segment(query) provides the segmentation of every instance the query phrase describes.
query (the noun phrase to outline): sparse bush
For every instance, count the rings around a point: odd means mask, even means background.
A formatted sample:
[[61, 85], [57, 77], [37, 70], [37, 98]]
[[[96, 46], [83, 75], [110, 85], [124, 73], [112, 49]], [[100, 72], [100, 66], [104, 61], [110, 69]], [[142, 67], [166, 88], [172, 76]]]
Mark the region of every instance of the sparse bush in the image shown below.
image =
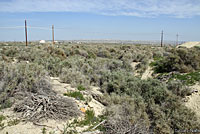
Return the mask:
[[[108, 79], [108, 80], [112, 80], [106, 84], [104, 84], [104, 88], [109, 94], [114, 93], [115, 93], [119, 95], [126, 94], [129, 96], [141, 96], [141, 99], [145, 105], [143, 105], [148, 118], [147, 118], [151, 123], [149, 128], [154, 132], [157, 133], [169, 133], [173, 132], [174, 128], [179, 129], [184, 128], [182, 127], [187, 126], [188, 129], [191, 128], [197, 129], [199, 127], [196, 125], [191, 125], [191, 121], [197, 122], [197, 119], [195, 113], [191, 118], [192, 112], [180, 103], [180, 98], [170, 92], [165, 85], [156, 80], [152, 80], [150, 79], [145, 81], [137, 79], [130, 75], [123, 75], [118, 72], [114, 76], [114, 72]], [[122, 106], [130, 106], [130, 107], [126, 109], [130, 109], [132, 108], [129, 108], [134, 106], [134, 102], [131, 105], [127, 105], [131, 103]], [[185, 113], [181, 112], [181, 108], [185, 110]], [[120, 109], [119, 107], [114, 110], [116, 112]], [[136, 113], [135, 117], [141, 118]], [[121, 100], [120, 99], [116, 99], [115, 98], [115, 102], [119, 102], [117, 100]], [[179, 126], [175, 125], [175, 123], [177, 123], [181, 125]], [[183, 119], [182, 116], [184, 113], [185, 117]], [[179, 112], [180, 116], [176, 116]], [[184, 95], [185, 93], [184, 92], [180, 95]], [[176, 117], [176, 121], [175, 122], [174, 117]], [[142, 107], [140, 104], [139, 109]], [[122, 115], [123, 118], [126, 115]], [[110, 102], [109, 99], [108, 102]], [[154, 107], [156, 108], [151, 108]], [[171, 113], [173, 114], [168, 114]], [[167, 118], [168, 120], [165, 119]]]
[[6, 117], [2, 115], [0, 115], [0, 122], [1, 122], [6, 119]]
[[96, 119], [95, 115], [93, 110], [86, 110], [85, 115], [85, 119], [79, 122], [80, 127], [81, 126], [90, 125], [94, 123]]
[[83, 91], [87, 89], [83, 86], [81, 84], [80, 86], [79, 84], [77, 88], [79, 91]]
[[82, 85], [85, 87], [88, 87], [89, 85], [89, 78], [81, 73], [80, 71], [76, 71], [75, 69], [63, 69], [62, 74], [61, 73], [60, 78], [63, 82], [72, 84], [72, 86], [77, 87], [75, 86]]
[[0, 130], [4, 128], [5, 127], [5, 123], [3, 123], [3, 119], [4, 120], [7, 118], [5, 116], [1, 115], [0, 116]]
[[78, 100], [83, 100], [84, 102], [85, 99], [82, 94], [83, 93], [79, 92], [75, 91], [75, 92], [64, 93], [64, 96], [67, 96], [72, 97]]
[[[1, 107], [7, 107], [11, 103], [4, 103], [10, 101], [12, 103], [17, 99], [24, 100], [14, 108], [18, 112], [22, 112], [24, 117], [30, 120], [30, 117], [35, 116], [31, 119], [39, 120], [40, 115], [45, 118], [53, 118], [49, 110], [45, 116], [45, 112], [37, 107], [31, 112], [26, 107], [34, 107], [36, 105], [44, 108], [52, 104], [54, 106], [48, 109], [52, 110], [59, 109], [61, 112], [54, 111], [57, 119], [70, 116], [70, 113], [77, 113], [78, 109], [74, 104], [62, 99], [58, 100], [59, 108], [55, 108], [56, 93], [51, 90], [51, 84], [49, 83], [48, 76], [59, 76], [62, 81], [70, 84], [80, 90], [88, 89], [91, 85], [100, 87], [104, 94], [102, 102], [106, 102], [107, 110], [106, 117], [106, 123], [100, 127], [109, 134], [122, 133], [127, 132], [127, 134], [142, 133], [174, 133], [175, 129], [179, 130], [184, 129], [199, 129], [200, 125], [195, 114], [183, 105], [180, 98], [188, 95], [189, 90], [180, 84], [185, 83], [192, 84], [199, 80], [200, 59], [199, 48], [185, 49], [183, 48], [177, 49], [169, 47], [162, 48], [143, 45], [134, 45], [94, 44], [85, 44], [79, 45], [61, 45], [57, 47], [47, 45], [41, 46], [19, 47], [16, 51], [13, 46], [5, 47], [6, 51], [1, 50], [1, 56], [9, 61], [0, 62], [0, 101]], [[155, 67], [155, 72], [162, 73], [174, 72], [175, 71], [189, 73], [182, 75], [173, 75], [173, 78], [181, 80], [179, 84], [171, 79], [169, 83], [163, 83], [158, 80], [149, 79], [144, 80], [134, 77], [130, 63], [135, 62], [140, 62], [136, 69], [142, 72], [147, 68], [149, 58], [155, 61], [150, 65]], [[98, 118], [93, 117], [93, 113], [89, 112], [83, 124], [91, 124], [91, 126], [98, 122]], [[79, 92], [66, 93], [66, 95], [80, 99], [85, 99], [79, 90]], [[11, 61], [16, 58], [18, 63], [11, 65]], [[44, 102], [49, 102], [45, 99], [50, 99], [49, 103]], [[37, 104], [41, 101], [43, 103]]]
[[2, 108], [10, 107], [12, 103], [10, 100], [10, 97], [24, 98], [27, 94], [32, 93], [44, 92], [46, 91], [48, 92], [51, 88], [50, 84], [45, 80], [47, 75], [46, 71], [44, 71], [43, 67], [36, 64], [29, 64], [23, 63], [17, 64], [14, 66], [9, 66], [8, 64], [4, 63], [5, 64], [1, 64], [2, 73], [0, 77], [0, 80], [2, 84], [2, 88], [0, 93], [1, 97], [0, 101], [1, 107]]
[[163, 59], [159, 60], [154, 64], [155, 66], [155, 70], [157, 73], [161, 73], [168, 72], [177, 71], [183, 73], [193, 72], [194, 71], [200, 69], [200, 57], [199, 50], [194, 48], [190, 49], [178, 48], [180, 49], [173, 49], [169, 50], [170, 54], [165, 56]]
[[193, 72], [185, 74], [175, 74], [170, 78], [172, 79], [176, 79], [181, 81], [183, 85], [184, 84], [189, 85], [193, 85], [200, 81], [200, 71], [197, 71]]
[[147, 68], [149, 64], [148, 60], [146, 59], [143, 60], [143, 61], [139, 63], [136, 67], [136, 70], [138, 70], [138, 72], [142, 74], [143, 73], [144, 73]]
[[110, 53], [106, 50], [103, 50], [101, 48], [97, 54], [98, 57], [107, 58], [111, 58], [111, 57]]
[[20, 120], [18, 119], [15, 119], [8, 121], [8, 126], [12, 126], [16, 125], [20, 123]]
[[179, 81], [170, 81], [168, 84], [167, 88], [169, 89], [167, 90], [173, 91], [171, 92], [178, 96], [183, 97], [190, 95], [191, 95], [191, 89], [190, 88], [185, 86]]
[[120, 95], [113, 94], [109, 97], [110, 107], [109, 105], [107, 111], [106, 115], [108, 116], [106, 123], [104, 124], [104, 128], [106, 132], [106, 133], [111, 134], [122, 134], [120, 133], [134, 134], [138, 133], [145, 134], [149, 133], [149, 128], [150, 122], [149, 122], [147, 114], [145, 112], [145, 103], [138, 99], [140, 98], [135, 99], [130, 97], [131, 96], [124, 95], [120, 96]]
[[9, 48], [5, 47], [4, 47], [2, 51], [1, 50], [2, 54], [6, 55], [4, 56], [12, 57], [16, 56], [16, 55], [19, 51], [20, 50], [16, 47], [7, 47]]

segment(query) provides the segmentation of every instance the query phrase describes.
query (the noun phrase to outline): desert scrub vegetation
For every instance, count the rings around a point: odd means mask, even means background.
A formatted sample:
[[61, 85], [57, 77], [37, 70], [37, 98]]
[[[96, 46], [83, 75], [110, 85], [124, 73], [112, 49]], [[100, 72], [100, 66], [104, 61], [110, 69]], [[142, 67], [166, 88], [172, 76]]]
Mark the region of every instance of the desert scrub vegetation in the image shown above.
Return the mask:
[[83, 127], [88, 127], [84, 130], [83, 134], [84, 132], [87, 133], [91, 133], [97, 130], [99, 130], [103, 132], [104, 130], [105, 132], [105, 128], [101, 125], [105, 123], [106, 117], [104, 115], [100, 115], [96, 117], [94, 111], [90, 109], [87, 109], [85, 112], [84, 118], [82, 120], [78, 119], [74, 119], [71, 123], [67, 122], [66, 126], [64, 127], [64, 131], [68, 134], [68, 133], [71, 134], [78, 134], [78, 128]]
[[83, 100], [84, 102], [85, 99], [82, 94], [82, 93], [78, 91], [79, 92], [76, 91], [74, 92], [64, 93], [64, 96], [67, 96], [72, 97], [78, 100]]
[[[183, 97], [189, 95], [190, 90], [181, 84], [189, 80], [188, 75], [192, 75], [192, 79], [188, 83], [192, 83], [198, 79], [199, 63], [199, 48], [187, 49], [176, 49], [172, 47], [159, 48], [154, 46], [138, 45], [102, 44], [66, 44], [58, 46], [44, 45], [38, 45], [26, 47], [21, 46], [16, 49], [12, 46], [7, 47], [3, 46], [1, 50], [1, 57], [5, 56], [0, 63], [0, 103], [3, 108], [9, 107], [18, 100], [24, 100], [13, 108], [17, 112], [22, 112], [23, 117], [33, 122], [32, 118], [38, 121], [42, 118], [64, 119], [80, 115], [78, 108], [69, 97], [58, 97], [54, 91], [52, 91], [51, 83], [49, 83], [49, 76], [54, 77], [59, 77], [64, 82], [72, 85], [79, 91], [64, 94], [80, 100], [83, 96], [80, 92], [89, 90], [91, 86], [98, 86], [103, 95], [100, 101], [106, 106], [105, 123], [101, 124], [98, 129], [107, 134], [120, 134], [125, 132], [128, 134], [145, 133], [155, 133], [159, 134], [174, 133], [174, 130], [199, 129], [200, 125], [195, 113], [183, 105], [181, 101]], [[133, 62], [138, 62], [137, 70], [142, 74], [148, 66], [150, 59], [155, 61], [150, 65], [154, 67], [156, 73], [168, 73], [170, 72], [189, 73], [182, 76], [185, 78], [180, 78], [174, 75], [174, 79], [179, 79], [182, 81], [176, 81], [172, 80], [168, 82], [163, 82], [157, 79], [142, 80], [138, 77], [134, 76], [131, 64]], [[87, 112], [85, 120], [81, 123], [94, 125], [96, 122], [103, 121], [95, 118], [91, 112]], [[51, 112], [54, 112], [55, 117], [52, 116]], [[15, 58], [16, 63], [12, 63]], [[28, 107], [35, 110], [26, 109]], [[45, 108], [49, 112], [44, 112]]]
[[195, 71], [200, 69], [200, 53], [199, 55], [200, 49], [196, 48], [186, 49], [188, 48], [175, 48], [177, 49], [172, 49], [168, 50], [168, 53], [161, 58], [157, 60], [154, 64], [155, 68], [155, 71], [158, 73], [162, 73], [176, 71], [182, 73], [186, 73]]
[[172, 80], [176, 79], [182, 81], [180, 82], [186, 85], [193, 85], [199, 82], [200, 80], [200, 71], [199, 70], [197, 71], [184, 74], [175, 74], [169, 79]]
[[70, 99], [57, 96], [55, 92], [52, 89], [48, 75], [47, 71], [45, 71], [44, 67], [35, 63], [18, 63], [11, 67], [9, 64], [3, 62], [0, 64], [1, 74], [0, 80], [2, 84], [0, 91], [1, 98], [0, 99], [1, 108], [7, 108], [8, 106], [7, 102], [11, 100], [12, 104], [16, 101], [14, 108], [14, 112], [22, 112], [22, 117], [30, 121], [37, 121], [41, 120], [45, 118], [58, 119], [68, 119], [74, 116], [79, 116], [79, 111], [76, 104]]
[[191, 95], [192, 91], [191, 92], [191, 88], [188, 87], [180, 81], [176, 80], [170, 80], [167, 85], [167, 88], [174, 94], [183, 98], [187, 96]]
[[3, 123], [3, 119], [4, 120], [7, 118], [5, 116], [1, 115], [0, 116], [0, 130], [4, 128], [5, 127], [5, 123]]
[[[45, 79], [46, 71], [44, 71], [42, 66], [39, 66], [35, 64], [27, 64], [23, 63], [17, 64], [13, 66], [4, 62], [1, 62], [0, 64], [1, 76], [0, 74], [1, 87], [0, 92], [1, 98], [0, 102], [1, 106], [5, 107], [5, 103], [8, 105], [10, 105], [9, 99], [13, 97], [20, 98], [24, 98], [27, 94], [32, 93], [36, 93], [40, 90], [36, 90], [42, 86], [44, 86], [44, 92], [46, 88], [46, 90], [49, 90], [50, 84]], [[41, 92], [42, 91], [43, 93], [43, 90], [39, 91]]]
[[[130, 74], [124, 72], [118, 73], [114, 74], [114, 72], [109, 79], [110, 81], [104, 85], [104, 90], [109, 94], [105, 99], [107, 100], [109, 107], [114, 109], [108, 109], [109, 115], [108, 113], [108, 118], [115, 120], [110, 122], [108, 121], [105, 127], [108, 133], [116, 133], [120, 131], [126, 131], [131, 134], [136, 128], [134, 127], [136, 123], [142, 124], [143, 128], [139, 129], [144, 131], [144, 133], [150, 132], [159, 133], [173, 133], [175, 129], [179, 130], [188, 128], [189, 129], [195, 129], [200, 127], [195, 123], [199, 124], [198, 120], [194, 113], [183, 105], [179, 96], [183, 96], [181, 95], [184, 94], [184, 90], [179, 94], [178, 90], [171, 92], [171, 87], [164, 84], [157, 80], [147, 79], [149, 80], [141, 80], [134, 77]], [[137, 122], [140, 118], [141, 122]], [[112, 118], [116, 116], [116, 119]], [[113, 76], [115, 79], [112, 80]], [[122, 113], [120, 113], [120, 108], [121, 110]], [[116, 122], [116, 124], [113, 123]]]
[[161, 57], [157, 53], [154, 57], [154, 61], [151, 63], [150, 64], [154, 69], [154, 73], [159, 73], [158, 77], [156, 78], [161, 79], [165, 78], [163, 79], [166, 81], [181, 81], [182, 84], [189, 85], [187, 86], [193, 85], [199, 82], [199, 77], [200, 77], [199, 73], [200, 67], [200, 53], [199, 55], [200, 49], [198, 48], [189, 48], [191, 49], [183, 48], [172, 48], [170, 49], [166, 49], [166, 50]]

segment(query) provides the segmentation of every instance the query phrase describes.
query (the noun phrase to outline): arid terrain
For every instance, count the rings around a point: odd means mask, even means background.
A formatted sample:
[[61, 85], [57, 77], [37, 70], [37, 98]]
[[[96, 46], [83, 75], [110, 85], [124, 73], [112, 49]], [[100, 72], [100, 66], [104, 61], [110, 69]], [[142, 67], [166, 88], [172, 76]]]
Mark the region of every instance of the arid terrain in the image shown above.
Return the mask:
[[165, 134], [178, 133], [181, 131], [194, 132], [200, 132], [200, 49], [198, 46], [186, 47], [181, 47], [167, 46], [161, 47], [154, 45], [141, 45], [102, 43], [89, 43], [75, 44], [71, 43], [57, 44], [40, 44], [34, 41], [27, 46], [23, 43], [13, 42], [0, 43], [0, 134], [149, 134]]

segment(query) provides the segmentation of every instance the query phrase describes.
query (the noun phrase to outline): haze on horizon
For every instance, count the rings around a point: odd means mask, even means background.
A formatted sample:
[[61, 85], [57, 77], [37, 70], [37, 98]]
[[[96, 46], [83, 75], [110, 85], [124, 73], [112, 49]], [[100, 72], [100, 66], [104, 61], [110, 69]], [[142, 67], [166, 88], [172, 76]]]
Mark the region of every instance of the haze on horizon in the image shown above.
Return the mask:
[[0, 41], [24, 41], [24, 21], [26, 18], [29, 26], [28, 33], [29, 40], [51, 40], [51, 25], [55, 24], [55, 39], [58, 40], [93, 39], [105, 39], [128, 40], [159, 40], [161, 30], [164, 30], [164, 40], [176, 40], [176, 34], [179, 33], [179, 40], [186, 41], [200, 41], [200, 29], [199, 25], [200, 21], [200, 0], [164, 0], [162, 1], [156, 0], [81, 0], [6, 0], [0, 0]]

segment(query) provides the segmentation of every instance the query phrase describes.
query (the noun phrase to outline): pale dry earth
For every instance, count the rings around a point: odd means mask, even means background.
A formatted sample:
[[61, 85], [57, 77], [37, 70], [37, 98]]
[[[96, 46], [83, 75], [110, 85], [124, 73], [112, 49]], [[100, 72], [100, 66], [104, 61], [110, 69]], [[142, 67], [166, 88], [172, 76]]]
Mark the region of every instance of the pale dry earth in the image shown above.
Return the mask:
[[177, 46], [177, 48], [182, 47], [191, 48], [196, 46], [200, 47], [200, 42], [188, 42], [184, 43], [180, 45]]
[[[42, 134], [42, 130], [44, 127], [48, 130], [46, 130], [47, 134], [49, 134], [49, 132], [53, 132], [53, 134], [61, 134], [61, 133], [64, 129], [65, 126], [66, 128], [66, 123], [69, 122], [69, 123], [73, 121], [72, 120], [68, 121], [49, 120], [47, 121], [43, 121], [36, 125], [31, 122], [26, 122], [20, 121], [20, 123], [16, 125], [11, 126], [7, 126], [2, 130], [0, 130], [0, 134]], [[90, 100], [87, 104], [83, 101], [77, 100], [73, 98], [72, 98], [78, 105], [79, 109], [83, 108], [87, 110], [88, 109], [93, 109], [95, 113], [95, 117], [96, 116], [103, 114], [104, 110], [105, 110], [105, 106], [104, 106], [99, 102], [93, 98], [92, 99], [92, 94], [101, 95], [103, 94], [100, 92], [98, 87], [91, 87], [91, 89], [87, 91], [83, 91], [84, 98], [85, 97], [90, 97]], [[53, 87], [53, 90], [57, 92], [57, 94], [62, 95], [64, 98], [63, 94], [68, 92], [77, 91], [77, 89], [72, 87], [71, 86], [70, 84], [62, 83], [60, 82], [59, 78], [53, 77], [51, 77], [51, 83]], [[20, 119], [19, 116], [19, 114], [14, 113], [12, 109], [13, 108], [8, 108], [1, 111], [0, 110], [0, 115], [2, 115], [6, 116], [5, 125], [10, 120], [16, 119]], [[77, 127], [76, 129], [80, 134], [89, 127], [87, 126], [83, 127]], [[83, 134], [93, 134], [94, 132], [86, 132]], [[81, 119], [80, 120], [84, 118], [84, 112], [83, 115], [77, 119]]]
[[190, 87], [196, 92], [192, 93], [192, 95], [188, 96], [184, 99], [186, 99], [185, 105], [189, 108], [193, 110], [197, 115], [200, 120], [200, 84], [196, 84], [196, 85]]

